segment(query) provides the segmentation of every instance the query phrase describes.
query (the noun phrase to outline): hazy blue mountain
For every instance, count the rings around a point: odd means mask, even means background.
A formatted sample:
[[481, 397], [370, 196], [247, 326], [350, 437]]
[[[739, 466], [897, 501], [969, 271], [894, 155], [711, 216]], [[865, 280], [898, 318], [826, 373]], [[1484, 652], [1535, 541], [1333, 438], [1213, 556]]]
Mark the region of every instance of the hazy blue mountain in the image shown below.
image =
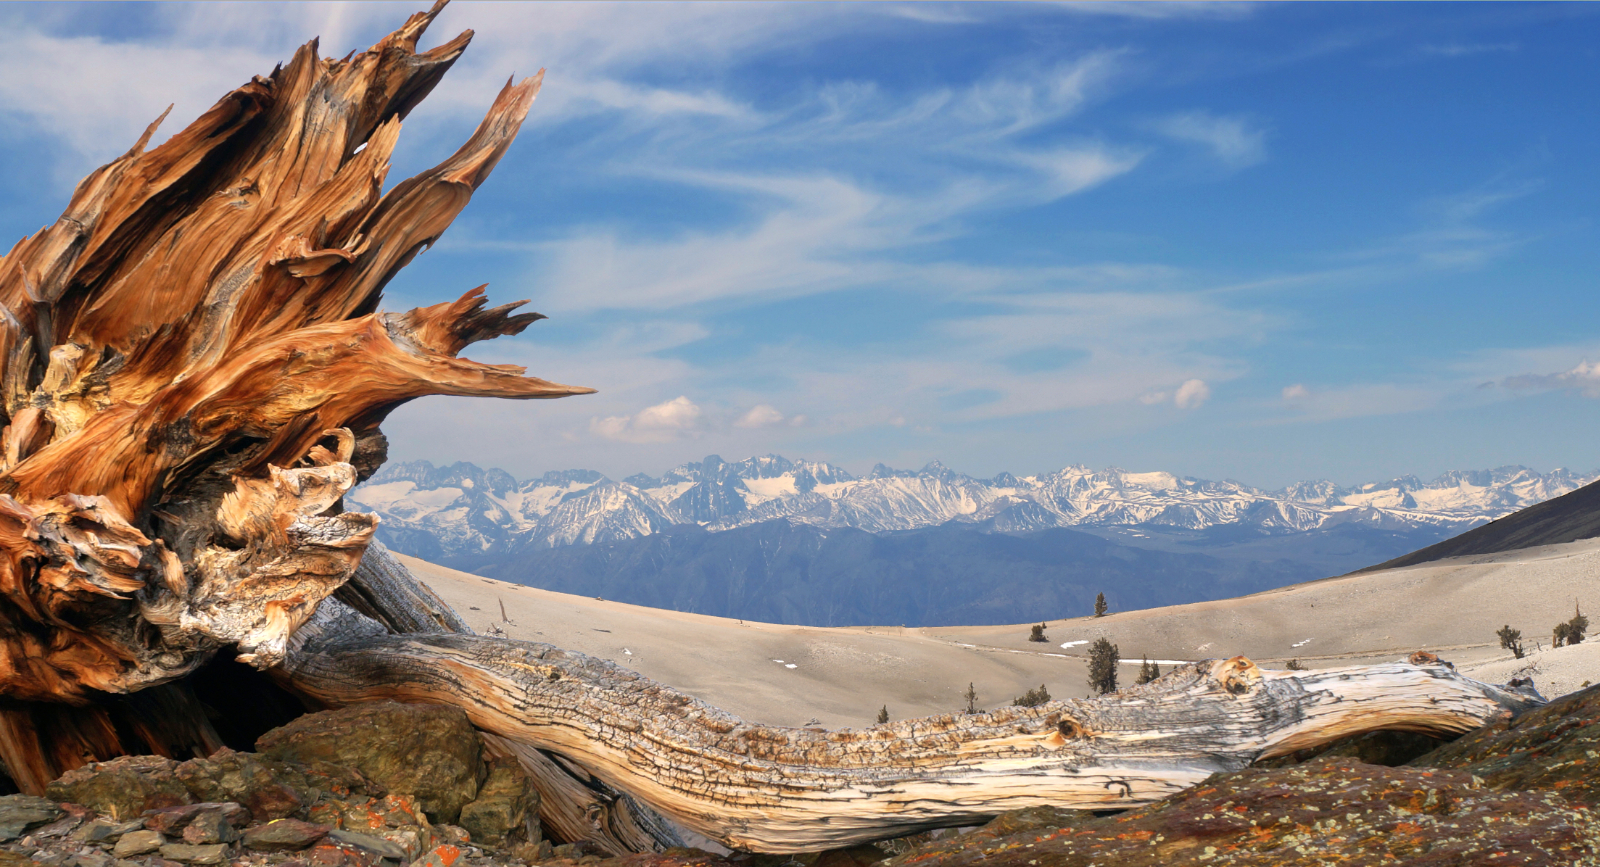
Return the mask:
[[[915, 472], [878, 465], [862, 478], [830, 464], [767, 455], [729, 463], [714, 455], [653, 477], [642, 474], [617, 482], [587, 469], [554, 472], [526, 481], [464, 463], [437, 468], [426, 462], [392, 463], [349, 495], [352, 505], [381, 515], [380, 536], [394, 549], [447, 565], [557, 589], [655, 605], [672, 593], [687, 594], [669, 607], [788, 622], [924, 623], [1029, 618], [1027, 605], [1006, 603], [1004, 592], [941, 586], [947, 582], [1002, 586], [1015, 593], [1028, 570], [1053, 590], [1032, 589], [1067, 607], [1088, 582], [1114, 583], [1128, 608], [1212, 598], [1351, 571], [1425, 547], [1525, 507], [1572, 491], [1595, 478], [1560, 469], [1543, 475], [1523, 467], [1448, 473], [1428, 483], [1413, 476], [1349, 487], [1311, 480], [1270, 492], [1236, 482], [1077, 467], [1022, 478], [1006, 472], [984, 481], [933, 462]], [[905, 575], [887, 565], [885, 551], [911, 557], [928, 586], [924, 605], [872, 602], [882, 585], [904, 589]], [[748, 565], [736, 580], [700, 562], [712, 555]], [[791, 559], [770, 560], [772, 545]]]
[[[1190, 550], [1154, 550], [1071, 529], [1054, 528], [1017, 535], [989, 532], [976, 525], [952, 523], [930, 528], [875, 534], [849, 528], [833, 529], [778, 520], [717, 532], [689, 524], [647, 536], [583, 546], [529, 549], [478, 568], [479, 574], [547, 589], [662, 608], [758, 621], [827, 626], [858, 625], [937, 625], [1014, 623], [1088, 615], [1100, 591], [1117, 610], [1226, 598], [1322, 577], [1341, 549], [1357, 551], [1364, 561], [1428, 542], [1351, 524], [1312, 533], [1320, 547], [1310, 558], [1290, 559], [1271, 544], [1252, 550], [1244, 540], [1222, 540], [1220, 555], [1203, 551], [1200, 540], [1189, 540]], [[1269, 541], [1287, 548], [1281, 535]]]

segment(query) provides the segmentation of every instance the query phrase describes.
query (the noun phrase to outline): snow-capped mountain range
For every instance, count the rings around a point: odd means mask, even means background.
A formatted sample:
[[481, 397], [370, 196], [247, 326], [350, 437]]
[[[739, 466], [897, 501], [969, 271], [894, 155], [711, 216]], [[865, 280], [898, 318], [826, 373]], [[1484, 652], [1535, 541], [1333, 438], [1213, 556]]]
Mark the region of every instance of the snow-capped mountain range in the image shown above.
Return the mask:
[[875, 533], [915, 529], [953, 522], [969, 522], [996, 532], [1015, 533], [1054, 527], [1143, 525], [1192, 531], [1233, 524], [1271, 534], [1291, 534], [1348, 522], [1393, 529], [1432, 527], [1454, 533], [1573, 490], [1600, 476], [1558, 469], [1544, 475], [1521, 466], [1448, 473], [1426, 483], [1413, 476], [1351, 487], [1320, 481], [1298, 483], [1273, 492], [1230, 481], [1208, 481], [1159, 472], [1136, 473], [1072, 466], [1045, 475], [976, 479], [934, 463], [912, 472], [879, 465], [860, 477], [833, 465], [769, 455], [731, 463], [714, 456], [678, 467], [657, 478], [641, 474], [616, 482], [588, 469], [549, 473], [523, 482], [502, 471], [461, 463], [439, 468], [426, 461], [389, 464], [348, 496], [357, 507], [381, 515], [381, 534], [403, 548], [455, 558], [622, 540], [648, 535], [675, 525], [697, 524], [713, 532], [779, 519], [826, 528], [849, 527]]

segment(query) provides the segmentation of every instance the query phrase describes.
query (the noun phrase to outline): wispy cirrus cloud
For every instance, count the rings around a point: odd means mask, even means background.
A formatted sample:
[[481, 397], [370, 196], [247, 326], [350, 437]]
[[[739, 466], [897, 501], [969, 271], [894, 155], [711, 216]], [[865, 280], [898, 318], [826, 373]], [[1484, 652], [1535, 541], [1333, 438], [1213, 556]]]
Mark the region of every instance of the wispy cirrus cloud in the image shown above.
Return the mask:
[[1521, 391], [1548, 390], [1570, 390], [1589, 398], [1600, 398], [1600, 362], [1590, 362], [1586, 360], [1569, 370], [1553, 373], [1515, 375], [1499, 380], [1498, 385], [1504, 388]]
[[1418, 47], [1418, 51], [1425, 55], [1450, 58], [1493, 53], [1512, 53], [1520, 50], [1520, 45], [1515, 42], [1485, 43], [1455, 43], [1427, 44]]
[[1204, 111], [1192, 111], [1167, 116], [1154, 122], [1151, 127], [1162, 135], [1178, 141], [1198, 145], [1206, 149], [1220, 162], [1229, 168], [1238, 169], [1259, 163], [1266, 159], [1265, 130], [1245, 118], [1218, 115]]

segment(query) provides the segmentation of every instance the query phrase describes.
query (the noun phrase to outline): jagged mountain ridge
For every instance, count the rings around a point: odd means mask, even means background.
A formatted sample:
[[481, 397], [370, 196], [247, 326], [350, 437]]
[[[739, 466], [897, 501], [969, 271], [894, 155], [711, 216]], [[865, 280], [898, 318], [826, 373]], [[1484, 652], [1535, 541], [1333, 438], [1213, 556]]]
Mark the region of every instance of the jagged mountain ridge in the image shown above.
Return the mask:
[[1324, 481], [1302, 482], [1272, 492], [1231, 481], [1208, 481], [1159, 472], [1133, 473], [1114, 468], [1096, 471], [1078, 465], [1040, 476], [975, 479], [934, 462], [915, 472], [879, 465], [860, 478], [835, 465], [766, 455], [729, 464], [716, 456], [675, 468], [657, 478], [641, 474], [616, 482], [590, 470], [569, 470], [521, 482], [503, 471], [462, 463], [437, 468], [427, 461], [392, 463], [350, 494], [351, 501], [384, 517], [381, 532], [391, 544], [417, 556], [462, 561], [473, 557], [637, 538], [691, 523], [716, 533], [772, 520], [877, 533], [919, 529], [958, 521], [996, 532], [1019, 533], [1059, 527], [1145, 526], [1186, 530], [1233, 526], [1268, 534], [1294, 534], [1351, 522], [1382, 529], [1432, 528], [1452, 534], [1573, 490], [1597, 478], [1560, 469], [1544, 474], [1519, 466], [1447, 473], [1428, 483], [1409, 475], [1386, 482], [1344, 487]]

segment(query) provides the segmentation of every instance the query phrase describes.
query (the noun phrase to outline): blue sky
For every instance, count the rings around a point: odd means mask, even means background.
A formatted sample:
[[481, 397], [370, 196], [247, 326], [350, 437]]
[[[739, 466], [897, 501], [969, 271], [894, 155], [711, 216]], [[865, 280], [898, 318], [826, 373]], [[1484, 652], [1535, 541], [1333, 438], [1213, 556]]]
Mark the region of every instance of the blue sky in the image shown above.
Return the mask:
[[[549, 71], [518, 142], [449, 233], [389, 287], [391, 309], [441, 301], [485, 281], [494, 300], [526, 297], [551, 320], [469, 353], [482, 360], [526, 364], [536, 376], [600, 388], [598, 396], [532, 403], [424, 399], [388, 422], [393, 457], [498, 465], [520, 476], [584, 466], [619, 478], [716, 453], [730, 459], [766, 452], [834, 461], [854, 470], [937, 460], [974, 475], [1110, 465], [1272, 485], [1322, 476], [1343, 483], [1506, 464], [1597, 469], [1600, 408], [1600, 8], [1585, 4], [1010, 5], [1006, 4], [517, 5], [458, 2], [445, 11], [424, 44], [476, 29], [469, 53], [406, 124], [391, 183], [442, 159], [464, 138], [507, 76]], [[0, 10], [0, 238], [17, 239], [55, 218], [79, 176], [125, 150], [167, 103], [177, 103], [167, 134], [316, 34], [326, 56], [367, 46], [404, 19], [415, 4], [11, 4]]]

